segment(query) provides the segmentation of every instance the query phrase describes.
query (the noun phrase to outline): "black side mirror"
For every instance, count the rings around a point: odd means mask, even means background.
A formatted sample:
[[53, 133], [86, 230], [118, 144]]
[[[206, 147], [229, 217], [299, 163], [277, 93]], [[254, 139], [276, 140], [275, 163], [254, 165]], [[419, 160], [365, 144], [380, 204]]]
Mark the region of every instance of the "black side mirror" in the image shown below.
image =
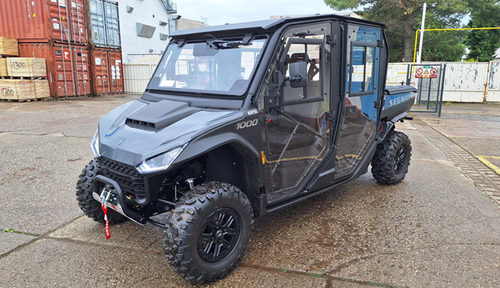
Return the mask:
[[291, 76], [285, 78], [285, 81], [290, 81], [290, 85], [294, 88], [305, 87], [308, 85], [307, 64], [306, 62], [293, 62], [295, 63], [290, 63], [289, 68], [289, 72]]

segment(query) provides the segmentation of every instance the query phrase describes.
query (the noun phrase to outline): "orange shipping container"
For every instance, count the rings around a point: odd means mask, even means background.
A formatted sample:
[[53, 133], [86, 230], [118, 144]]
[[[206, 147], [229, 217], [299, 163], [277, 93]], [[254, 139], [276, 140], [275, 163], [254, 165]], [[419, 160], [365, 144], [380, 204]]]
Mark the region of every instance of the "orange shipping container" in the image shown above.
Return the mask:
[[19, 52], [21, 57], [32, 57], [45, 58], [47, 67], [50, 95], [55, 98], [83, 96], [91, 94], [91, 87], [89, 71], [89, 53], [87, 47], [83, 46], [47, 43], [19, 43]]
[[85, 21], [85, 9], [84, 0], [31, 0], [27, 1], [13, 0], [1, 0], [0, 19], [0, 35], [11, 37], [18, 38], [20, 42], [69, 42], [86, 45], [87, 41]]
[[115, 49], [92, 47], [90, 54], [92, 91], [95, 95], [114, 94], [123, 93], [124, 91], [123, 77], [122, 56], [120, 49]]

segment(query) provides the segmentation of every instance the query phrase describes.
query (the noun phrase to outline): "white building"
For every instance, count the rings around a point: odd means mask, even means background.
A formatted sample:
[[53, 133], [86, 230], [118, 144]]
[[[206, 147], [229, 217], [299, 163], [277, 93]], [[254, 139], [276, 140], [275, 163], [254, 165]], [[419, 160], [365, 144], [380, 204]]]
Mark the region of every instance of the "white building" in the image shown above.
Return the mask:
[[124, 63], [157, 63], [168, 42], [169, 31], [175, 30], [175, 20], [180, 16], [176, 14], [176, 4], [171, 2], [171, 0], [119, 0], [120, 29], [122, 49], [122, 58]]

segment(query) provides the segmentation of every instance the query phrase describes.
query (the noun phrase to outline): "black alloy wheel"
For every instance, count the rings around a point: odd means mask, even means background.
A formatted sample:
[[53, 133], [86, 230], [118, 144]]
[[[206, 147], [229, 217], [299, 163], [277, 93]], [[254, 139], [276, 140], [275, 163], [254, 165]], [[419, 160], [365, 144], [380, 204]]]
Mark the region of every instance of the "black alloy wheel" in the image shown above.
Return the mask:
[[202, 259], [211, 263], [217, 262], [221, 260], [231, 253], [240, 237], [240, 232], [241, 220], [238, 214], [234, 210], [227, 208], [221, 208], [210, 215], [206, 222], [205, 227], [199, 237], [198, 244], [198, 251]]
[[213, 181], [196, 186], [185, 194], [176, 204], [175, 208], [167, 214], [167, 227], [164, 233], [164, 249], [168, 261], [172, 268], [182, 277], [191, 282], [208, 283], [227, 276], [240, 262], [248, 245], [253, 227], [253, 210], [250, 202], [245, 194], [235, 186], [227, 183]]

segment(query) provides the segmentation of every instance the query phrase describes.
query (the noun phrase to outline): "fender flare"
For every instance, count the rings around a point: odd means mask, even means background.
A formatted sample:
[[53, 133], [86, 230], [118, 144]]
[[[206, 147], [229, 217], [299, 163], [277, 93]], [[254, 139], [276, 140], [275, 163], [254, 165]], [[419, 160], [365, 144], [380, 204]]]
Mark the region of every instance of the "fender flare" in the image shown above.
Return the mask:
[[233, 132], [225, 132], [225, 133], [213, 135], [196, 139], [190, 142], [176, 160], [174, 164], [188, 161], [215, 149], [230, 143], [237, 143], [248, 149], [256, 158], [257, 160], [260, 159], [260, 153], [249, 141], [242, 137], [238, 134]]

